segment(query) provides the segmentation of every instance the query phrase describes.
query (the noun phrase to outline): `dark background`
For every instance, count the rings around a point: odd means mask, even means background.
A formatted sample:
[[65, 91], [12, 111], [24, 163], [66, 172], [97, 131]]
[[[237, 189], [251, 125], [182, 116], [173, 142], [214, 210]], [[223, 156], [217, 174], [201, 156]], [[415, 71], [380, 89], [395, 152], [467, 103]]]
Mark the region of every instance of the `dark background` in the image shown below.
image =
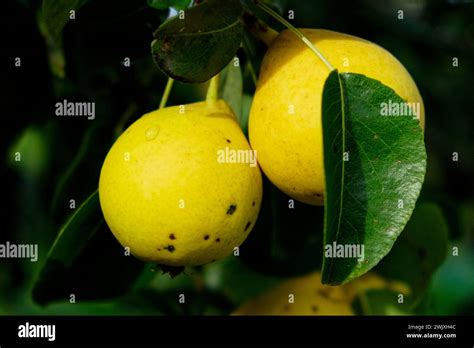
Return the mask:
[[[114, 139], [125, 127], [143, 114], [158, 107], [167, 77], [154, 66], [150, 52], [153, 31], [168, 17], [168, 10], [160, 11], [149, 7], [145, 1], [89, 1], [64, 29], [62, 50], [50, 42], [39, 30], [36, 18], [42, 2], [30, 0], [6, 0], [1, 13], [0, 86], [0, 164], [2, 195], [0, 242], [39, 243], [40, 257], [46, 255], [60, 228], [71, 214], [68, 201], [74, 198], [78, 207], [97, 187], [101, 164]], [[425, 135], [428, 157], [427, 175], [420, 200], [437, 204], [442, 211], [448, 227], [451, 243], [460, 247], [461, 256], [448, 258], [431, 280], [418, 312], [433, 314], [472, 314], [474, 294], [474, 269], [473, 123], [474, 3], [470, 1], [308, 1], [287, 0], [274, 3], [284, 13], [291, 9], [295, 11], [294, 26], [324, 28], [356, 35], [377, 43], [391, 52], [403, 63], [418, 85], [425, 104], [426, 122]], [[321, 236], [310, 236], [310, 231], [322, 227], [322, 209], [298, 203], [294, 213], [283, 209], [287, 198], [266, 182], [266, 190], [272, 192], [271, 198], [266, 198], [258, 226], [242, 249], [242, 261], [230, 258], [205, 267], [189, 270], [173, 279], [156, 272], [127, 277], [143, 265], [132, 259], [123, 272], [123, 265], [114, 261], [122, 249], [109, 233], [99, 233], [78, 260], [79, 266], [51, 286], [64, 294], [77, 293], [85, 300], [73, 306], [62, 299], [47, 307], [38, 306], [31, 297], [31, 289], [43, 262], [31, 263], [27, 260], [0, 260], [0, 315], [17, 314], [226, 314], [245, 300], [280, 281], [283, 277], [305, 273], [319, 267]], [[59, 118], [54, 115], [54, 104], [64, 99], [71, 101], [92, 101], [96, 103], [96, 119], [90, 122], [84, 118]], [[182, 104], [204, 99], [205, 86], [175, 83], [168, 104]], [[192, 304], [177, 307], [175, 297], [178, 291], [187, 291], [193, 298]], [[277, 223], [267, 223], [270, 199], [280, 207]], [[244, 94], [253, 95], [254, 87], [249, 71], [243, 69]], [[269, 242], [277, 224], [279, 228], [277, 248]], [[253, 45], [260, 59], [265, 48], [255, 40]], [[15, 151], [23, 152], [22, 166], [13, 160]], [[14, 57], [22, 57], [21, 69], [14, 66]], [[125, 57], [131, 58], [131, 68], [120, 64]], [[397, 19], [397, 10], [404, 10], [404, 20]], [[452, 67], [453, 57], [459, 58], [459, 67]], [[459, 161], [452, 161], [453, 152], [459, 153]], [[247, 58], [241, 49], [238, 53], [245, 63]], [[281, 26], [271, 21], [272, 26], [280, 30]], [[121, 284], [114, 283], [120, 277]]]

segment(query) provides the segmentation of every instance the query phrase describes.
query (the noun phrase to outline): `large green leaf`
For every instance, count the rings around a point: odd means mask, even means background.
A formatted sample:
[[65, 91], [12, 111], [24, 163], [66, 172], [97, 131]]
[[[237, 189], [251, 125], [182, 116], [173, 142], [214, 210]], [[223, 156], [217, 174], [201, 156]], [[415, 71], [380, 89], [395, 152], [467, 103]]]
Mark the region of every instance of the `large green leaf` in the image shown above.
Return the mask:
[[324, 246], [334, 246], [338, 248], [364, 246], [364, 257], [357, 258], [361, 255], [332, 255], [323, 259], [322, 282], [326, 284], [338, 285], [360, 276], [372, 268], [389, 252], [411, 215], [423, 183], [426, 166], [426, 155], [421, 127], [418, 120], [412, 116], [382, 116], [382, 103], [405, 103], [393, 90], [379, 82], [361, 75], [348, 73], [340, 74], [334, 70], [327, 79], [323, 93], [322, 115], [325, 175], [326, 179]]
[[448, 231], [447, 224], [441, 210], [436, 204], [430, 203], [419, 203], [415, 209], [413, 214], [405, 229], [397, 241], [389, 254], [377, 266], [376, 270], [381, 274], [388, 278], [401, 280], [409, 285], [413, 293], [413, 299], [415, 300], [424, 293], [433, 274], [446, 258], [448, 247]]
[[239, 0], [222, 1], [218, 0], [209, 0], [185, 11], [184, 18], [177, 16], [163, 24], [154, 34], [155, 39], [152, 43], [152, 53], [154, 61], [165, 74], [179, 81], [195, 83], [207, 81], [225, 67], [228, 62], [233, 58], [241, 43], [243, 34], [243, 25], [240, 18], [243, 10]]
[[42, 11], [43, 21], [51, 38], [57, 43], [60, 42], [61, 37], [61, 33], [63, 29], [66, 24], [70, 19], [70, 11], [76, 11], [88, 1], [86, 0], [43, 0]]
[[82, 204], [66, 223], [59, 233], [48, 254], [34, 284], [33, 291], [33, 299], [38, 303], [42, 304], [56, 300], [67, 300], [71, 294], [75, 295], [77, 301], [108, 298], [120, 295], [129, 290], [144, 268], [144, 264], [130, 256], [126, 256], [124, 250], [116, 241], [104, 221], [99, 202], [98, 192], [96, 191]]

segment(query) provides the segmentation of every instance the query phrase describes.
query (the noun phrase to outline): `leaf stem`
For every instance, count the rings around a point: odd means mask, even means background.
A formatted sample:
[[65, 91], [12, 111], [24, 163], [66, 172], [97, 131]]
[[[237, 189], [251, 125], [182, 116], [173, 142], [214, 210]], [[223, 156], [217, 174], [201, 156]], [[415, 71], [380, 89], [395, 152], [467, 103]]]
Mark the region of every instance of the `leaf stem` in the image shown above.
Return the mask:
[[264, 11], [272, 17], [279, 21], [279, 22], [285, 26], [291, 31], [307, 45], [321, 60], [329, 69], [331, 71], [336, 70], [322, 54], [304, 34], [281, 16], [276, 12], [269, 6], [260, 0], [256, 0], [256, 4]]
[[165, 90], [163, 94], [159, 105], [159, 109], [160, 109], [164, 108], [166, 104], [171, 90], [173, 85], [174, 80], [172, 78], [168, 78], [167, 84], [166, 85]]
[[206, 97], [206, 101], [209, 105], [213, 105], [217, 102], [218, 98], [218, 92], [219, 86], [220, 74], [216, 74], [210, 81], [209, 87], [208, 88]]

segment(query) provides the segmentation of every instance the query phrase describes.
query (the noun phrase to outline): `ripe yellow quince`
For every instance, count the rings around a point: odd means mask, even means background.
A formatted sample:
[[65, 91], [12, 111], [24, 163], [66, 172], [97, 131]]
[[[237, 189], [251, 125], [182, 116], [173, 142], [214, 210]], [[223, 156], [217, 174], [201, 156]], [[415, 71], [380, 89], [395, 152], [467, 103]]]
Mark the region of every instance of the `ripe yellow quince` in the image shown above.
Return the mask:
[[[263, 59], [256, 91], [251, 108], [249, 122], [249, 131], [250, 143], [257, 153], [260, 166], [269, 179], [281, 190], [293, 198], [309, 204], [322, 205], [325, 185], [324, 177], [321, 109], [323, 86], [330, 72], [327, 66], [292, 32], [285, 30], [274, 39]], [[419, 117], [421, 125], [424, 126], [424, 109], [422, 99], [415, 83], [406, 69], [394, 56], [380, 46], [360, 38], [327, 30], [301, 29], [302, 33], [318, 48], [331, 64], [341, 72], [358, 73], [379, 81], [390, 87], [401, 97], [409, 103], [418, 103], [420, 112]]]
[[227, 256], [244, 241], [255, 224], [262, 199], [262, 181], [258, 165], [237, 160], [236, 153], [247, 154], [251, 149], [232, 111], [224, 101], [220, 100], [215, 103], [202, 102], [181, 106], [168, 107], [146, 114], [130, 126], [115, 142], [104, 161], [100, 176], [99, 189], [100, 204], [107, 224], [120, 243], [129, 249], [134, 256], [145, 261], [152, 261], [162, 265], [177, 266], [201, 265]]
[[334, 286], [322, 285], [320, 281], [321, 276], [320, 272], [314, 272], [307, 275], [291, 278], [262, 294], [246, 302], [232, 313], [234, 315], [355, 315], [352, 305], [357, 296], [363, 295], [364, 291], [379, 289], [393, 290], [405, 294], [410, 294], [411, 290], [407, 285], [399, 281], [387, 280], [372, 272], [341, 286]]

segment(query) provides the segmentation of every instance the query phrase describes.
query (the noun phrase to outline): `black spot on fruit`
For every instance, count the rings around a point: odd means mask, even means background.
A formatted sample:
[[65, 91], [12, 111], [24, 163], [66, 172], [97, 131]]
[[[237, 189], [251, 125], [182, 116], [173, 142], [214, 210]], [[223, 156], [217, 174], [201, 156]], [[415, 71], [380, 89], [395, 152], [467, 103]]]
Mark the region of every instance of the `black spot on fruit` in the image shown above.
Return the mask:
[[169, 251], [171, 253], [175, 251], [175, 247], [172, 245], [168, 245], [168, 246], [163, 249], [165, 249]]
[[237, 207], [237, 206], [233, 204], [231, 205], [230, 205], [226, 213], [227, 215], [231, 215], [236, 211]]
[[248, 222], [245, 227], [245, 230], [243, 231], [247, 231], [251, 224], [251, 222]]
[[253, 201], [252, 204], [252, 206], [255, 206], [255, 201]]
[[214, 241], [219, 242], [221, 241], [220, 238], [218, 238]]
[[226, 139], [227, 143], [231, 143], [231, 140], [230, 139]]
[[176, 238], [174, 234], [172, 232], [169, 236], [169, 237], [171, 240], [175, 240]]
[[204, 240], [208, 240], [209, 239], [209, 235], [205, 235], [204, 238]]
[[316, 305], [312, 305], [311, 308], [312, 312], [315, 313], [318, 311], [318, 307]]

